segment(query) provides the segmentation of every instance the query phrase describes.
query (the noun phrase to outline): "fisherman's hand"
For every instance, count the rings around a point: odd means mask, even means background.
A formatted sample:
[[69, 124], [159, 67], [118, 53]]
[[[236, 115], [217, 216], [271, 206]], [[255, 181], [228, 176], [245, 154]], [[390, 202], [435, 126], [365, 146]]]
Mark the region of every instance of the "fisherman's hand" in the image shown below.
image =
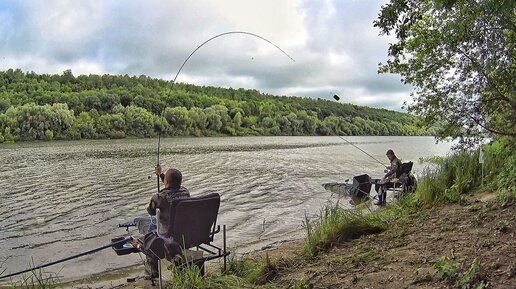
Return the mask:
[[160, 176], [162, 172], [162, 169], [160, 164], [157, 164], [155, 168], [155, 174], [158, 176]]

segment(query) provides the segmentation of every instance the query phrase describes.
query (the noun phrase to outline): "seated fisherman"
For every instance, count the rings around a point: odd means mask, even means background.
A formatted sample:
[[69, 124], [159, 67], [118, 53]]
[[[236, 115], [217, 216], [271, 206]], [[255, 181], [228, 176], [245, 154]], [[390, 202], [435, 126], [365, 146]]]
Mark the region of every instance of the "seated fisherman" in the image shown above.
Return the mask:
[[386, 155], [390, 162], [390, 166], [386, 168], [389, 168], [385, 175], [380, 181], [375, 184], [375, 189], [377, 193], [378, 199], [373, 203], [376, 205], [384, 205], [386, 202], [386, 190], [389, 188], [393, 188], [394, 184], [391, 180], [399, 175], [399, 171], [402, 165], [401, 161], [397, 158], [393, 150], [389, 149], [386, 153]]
[[[167, 170], [163, 175], [161, 166], [158, 164], [155, 169], [156, 175], [159, 176], [164, 183], [164, 188], [154, 195], [153, 195], [147, 208], [148, 213], [151, 215], [156, 215], [156, 209], [160, 209], [160, 219], [158, 220], [160, 224], [160, 229], [158, 233], [166, 237], [169, 237], [169, 228], [172, 224], [169, 223], [170, 211], [170, 205], [173, 199], [190, 197], [190, 194], [187, 188], [181, 186], [182, 180], [182, 175], [179, 170], [172, 168]], [[150, 267], [150, 277], [154, 278], [158, 277], [158, 258], [150, 252], [147, 254], [147, 262]]]

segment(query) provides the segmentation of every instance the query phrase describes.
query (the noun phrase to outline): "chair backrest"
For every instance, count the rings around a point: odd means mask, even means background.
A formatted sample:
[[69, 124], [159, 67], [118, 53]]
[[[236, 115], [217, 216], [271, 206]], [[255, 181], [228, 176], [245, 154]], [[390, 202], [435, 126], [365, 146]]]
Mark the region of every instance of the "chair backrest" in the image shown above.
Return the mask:
[[402, 163], [399, 173], [400, 171], [400, 177], [403, 174], [410, 174], [411, 171], [413, 166], [413, 162], [412, 161], [408, 161], [410, 162]]
[[207, 195], [188, 198], [176, 199], [172, 200], [169, 220], [172, 225], [169, 228], [170, 232], [166, 232], [184, 249], [186, 249], [197, 246], [203, 243], [210, 243], [213, 239], [220, 203], [220, 195], [217, 193], [212, 193]]

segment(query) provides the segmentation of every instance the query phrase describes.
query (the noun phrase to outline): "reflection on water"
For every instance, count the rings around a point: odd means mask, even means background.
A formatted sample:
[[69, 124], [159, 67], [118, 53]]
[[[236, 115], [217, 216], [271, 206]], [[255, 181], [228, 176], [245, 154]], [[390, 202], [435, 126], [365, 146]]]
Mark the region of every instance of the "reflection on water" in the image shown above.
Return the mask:
[[[141, 140], [108, 140], [17, 144], [0, 146], [0, 215], [3, 221], [0, 227], [0, 261], [7, 257], [5, 274], [28, 268], [32, 257], [35, 264], [51, 261], [107, 244], [113, 238], [124, 233], [117, 224], [145, 214], [147, 202], [156, 190], [156, 179], [152, 176], [156, 158], [156, 139]], [[218, 220], [220, 224], [227, 224], [229, 245], [241, 252], [279, 240], [302, 237], [301, 225], [305, 214], [314, 215], [331, 196], [320, 184], [342, 180], [365, 172], [373, 177], [381, 175], [384, 169], [374, 160], [337, 137], [247, 137], [243, 138], [197, 138], [163, 139], [161, 145], [161, 161], [165, 167], [174, 166], [183, 172], [184, 184], [194, 196], [219, 191], [222, 201]], [[413, 172], [420, 172], [424, 168], [416, 162], [419, 157], [446, 155], [450, 144], [435, 144], [431, 137], [346, 137], [351, 141], [378, 159], [388, 162], [384, 155], [387, 148], [392, 148], [403, 161], [415, 161]], [[137, 254], [118, 257], [109, 249], [49, 268], [67, 278], [99, 272], [141, 262]]]

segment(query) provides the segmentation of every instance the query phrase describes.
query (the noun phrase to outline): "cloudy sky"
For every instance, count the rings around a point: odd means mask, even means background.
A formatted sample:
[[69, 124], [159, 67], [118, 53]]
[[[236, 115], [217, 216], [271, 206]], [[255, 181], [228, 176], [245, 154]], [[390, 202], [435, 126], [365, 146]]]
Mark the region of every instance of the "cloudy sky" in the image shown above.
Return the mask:
[[232, 34], [214, 39], [197, 51], [184, 67], [177, 80], [194, 84], [257, 89], [263, 92], [281, 95], [330, 98], [337, 93], [343, 102], [400, 110], [403, 102], [410, 100], [411, 87], [401, 84], [399, 75], [377, 74], [378, 63], [387, 61], [387, 45], [393, 39], [378, 35], [378, 31], [372, 24], [385, 0], [186, 0], [90, 0], [86, 1], [60, 0], [1, 0], [0, 5], [0, 69], [17, 68], [38, 73], [59, 73], [70, 68], [74, 75], [87, 74], [115, 74], [144, 75], [171, 80], [187, 57], [196, 47], [211, 37], [229, 31], [245, 31], [264, 37], [278, 46], [296, 61], [291, 60], [274, 46], [259, 38], [243, 34]]

